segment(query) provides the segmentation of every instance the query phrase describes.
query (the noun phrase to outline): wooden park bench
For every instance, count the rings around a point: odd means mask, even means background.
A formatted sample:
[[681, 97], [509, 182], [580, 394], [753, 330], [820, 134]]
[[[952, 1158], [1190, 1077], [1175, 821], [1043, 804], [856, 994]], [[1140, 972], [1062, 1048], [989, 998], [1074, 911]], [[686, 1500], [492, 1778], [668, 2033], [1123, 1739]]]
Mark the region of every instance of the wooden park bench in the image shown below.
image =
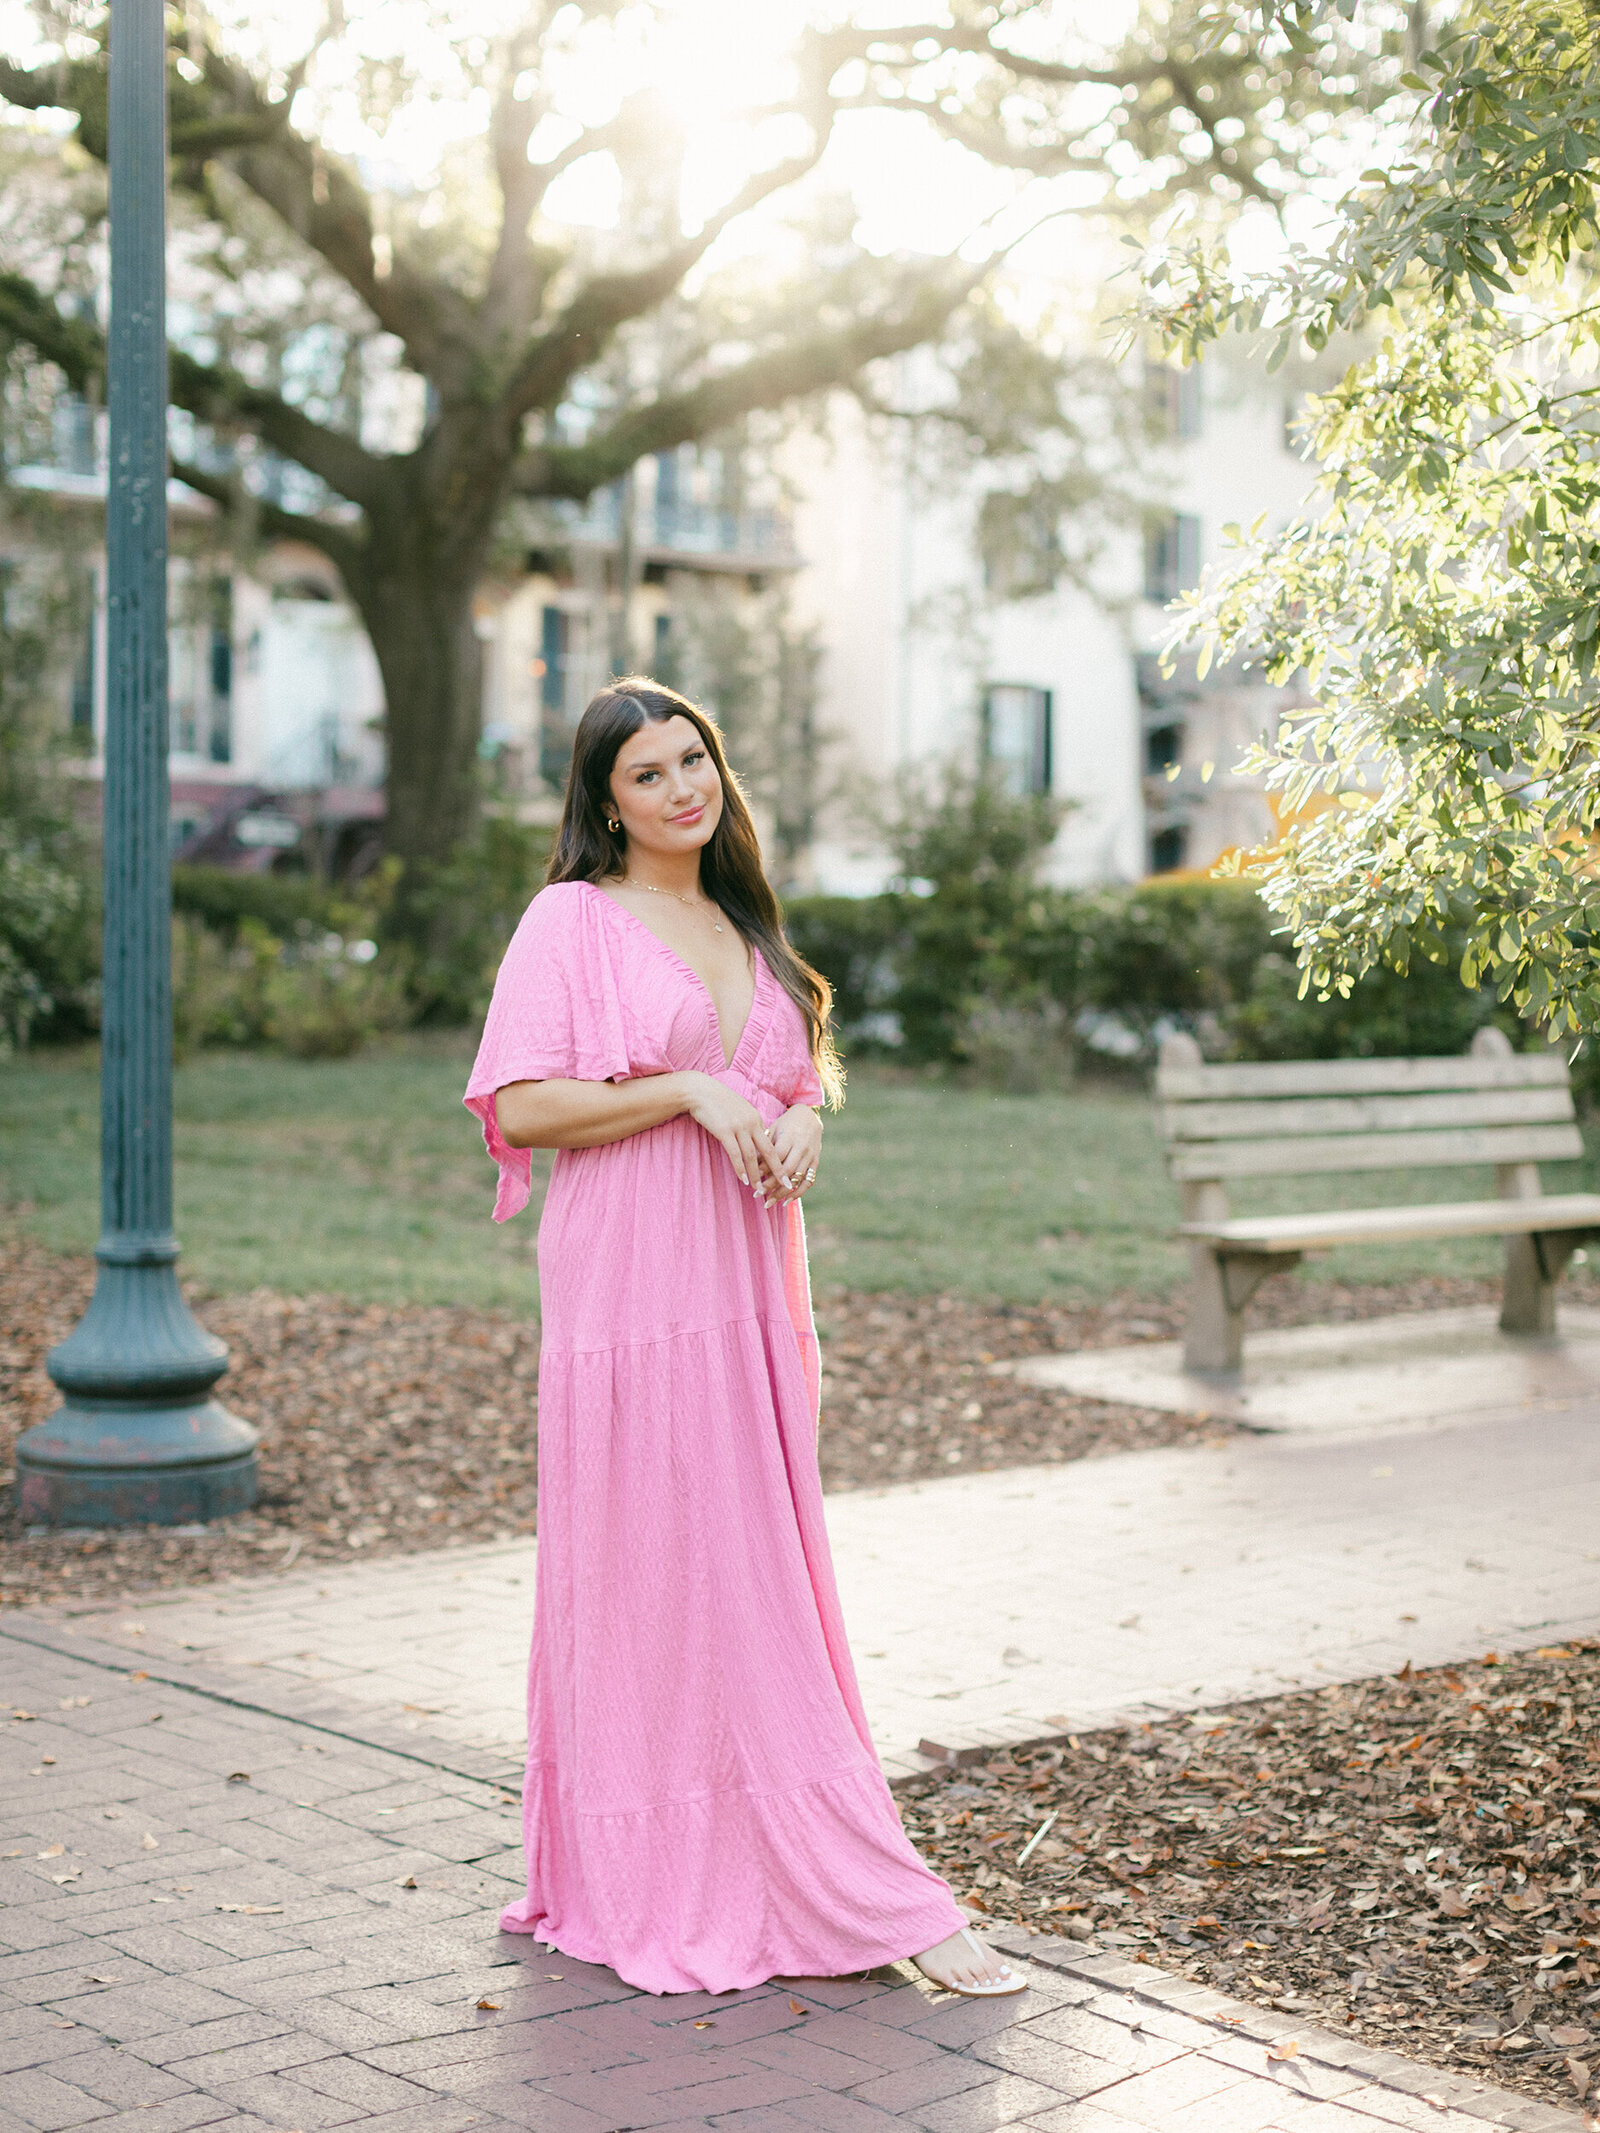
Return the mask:
[[[1171, 1170], [1184, 1195], [1181, 1234], [1190, 1240], [1192, 1277], [1184, 1357], [1186, 1369], [1215, 1373], [1241, 1368], [1243, 1309], [1267, 1275], [1293, 1266], [1309, 1251], [1343, 1245], [1482, 1235], [1506, 1237], [1500, 1328], [1508, 1334], [1553, 1334], [1555, 1286], [1577, 1244], [1600, 1233], [1600, 1194], [1543, 1195], [1538, 1163], [1582, 1155], [1565, 1060], [1553, 1049], [1515, 1053], [1502, 1031], [1480, 1030], [1465, 1056], [1207, 1065], [1192, 1037], [1174, 1035], [1162, 1044], [1156, 1085]], [[1494, 1164], [1498, 1198], [1252, 1217], [1231, 1215], [1227, 1191], [1232, 1180], [1268, 1176], [1453, 1167]]]

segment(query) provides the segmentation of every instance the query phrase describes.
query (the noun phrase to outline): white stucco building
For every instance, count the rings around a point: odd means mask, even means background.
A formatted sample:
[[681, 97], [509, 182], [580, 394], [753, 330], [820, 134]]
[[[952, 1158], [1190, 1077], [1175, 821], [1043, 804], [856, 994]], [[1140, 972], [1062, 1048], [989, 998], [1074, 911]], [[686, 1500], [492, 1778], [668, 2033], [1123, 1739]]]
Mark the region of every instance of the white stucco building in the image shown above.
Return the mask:
[[[1312, 483], [1291, 435], [1297, 397], [1250, 361], [1215, 359], [1200, 369], [1156, 372], [1150, 380], [1168, 435], [1151, 445], [1150, 488], [1160, 501], [1141, 530], [1110, 540], [1091, 592], [1070, 585], [1037, 597], [1003, 601], [987, 595], [972, 538], [975, 491], [935, 497], [908, 441], [871, 437], [851, 401], [838, 403], [831, 452], [813, 454], [796, 523], [796, 601], [816, 622], [826, 646], [821, 722], [872, 788], [939, 758], [995, 761], [1017, 790], [1049, 791], [1069, 805], [1048, 869], [1060, 883], [1088, 884], [1211, 865], [1225, 849], [1271, 835], [1273, 818], [1264, 796], [1230, 770], [1282, 697], [1253, 678], [1226, 671], [1196, 682], [1191, 663], [1164, 677], [1157, 655], [1173, 630], [1166, 606], [1224, 554], [1223, 527], [1288, 520]], [[833, 809], [815, 845], [816, 886], [850, 893], [880, 886], [890, 862], [846, 808]]]

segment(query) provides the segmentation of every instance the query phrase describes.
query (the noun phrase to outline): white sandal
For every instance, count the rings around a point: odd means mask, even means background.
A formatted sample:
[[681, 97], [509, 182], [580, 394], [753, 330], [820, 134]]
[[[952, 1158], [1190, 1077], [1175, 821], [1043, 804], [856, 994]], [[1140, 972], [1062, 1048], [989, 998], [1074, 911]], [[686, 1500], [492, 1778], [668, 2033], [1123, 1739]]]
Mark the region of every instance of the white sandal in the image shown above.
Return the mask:
[[[934, 1977], [925, 1968], [922, 1973], [941, 1989], [966, 1997], [983, 1998], [1011, 1996], [1027, 1990], [1027, 1981], [1007, 1965], [999, 1977], [989, 1982], [970, 1984], [961, 1984]], [[981, 1955], [995, 1952], [985, 1948], [969, 1928], [964, 1927], [959, 1930], [974, 1952]], [[921, 1957], [913, 1959], [921, 1969]]]

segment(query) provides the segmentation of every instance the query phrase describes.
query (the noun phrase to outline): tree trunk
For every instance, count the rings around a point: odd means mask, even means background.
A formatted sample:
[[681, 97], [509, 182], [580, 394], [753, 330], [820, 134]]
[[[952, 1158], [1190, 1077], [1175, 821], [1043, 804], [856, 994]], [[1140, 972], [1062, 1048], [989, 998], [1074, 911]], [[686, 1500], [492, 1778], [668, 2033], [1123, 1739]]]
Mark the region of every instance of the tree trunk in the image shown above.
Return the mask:
[[482, 654], [473, 616], [474, 593], [485, 568], [500, 500], [500, 484], [493, 478], [470, 479], [470, 452], [449, 453], [447, 440], [440, 438], [410, 462], [384, 502], [367, 512], [367, 533], [359, 568], [346, 574], [377, 659], [385, 691], [387, 756], [385, 848], [403, 868], [390, 923], [420, 943], [426, 929], [416, 908], [416, 894], [477, 826], [478, 754], [482, 715]]
[[477, 750], [481, 727], [482, 652], [473, 623], [473, 584], [443, 580], [425, 565], [390, 578], [359, 602], [383, 679], [386, 708], [387, 766], [385, 848], [400, 859], [407, 875], [445, 860], [476, 826]]

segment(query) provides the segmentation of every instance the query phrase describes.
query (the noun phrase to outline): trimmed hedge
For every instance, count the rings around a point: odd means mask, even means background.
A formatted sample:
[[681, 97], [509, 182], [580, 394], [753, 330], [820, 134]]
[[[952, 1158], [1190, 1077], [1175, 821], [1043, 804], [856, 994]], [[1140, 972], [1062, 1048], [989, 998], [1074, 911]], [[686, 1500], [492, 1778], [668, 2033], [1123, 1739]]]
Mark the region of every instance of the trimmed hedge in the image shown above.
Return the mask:
[[[1053, 1054], [1065, 1071], [1097, 1052], [1131, 1066], [1150, 1064], [1164, 1028], [1187, 1027], [1214, 1058], [1277, 1059], [1459, 1053], [1481, 1025], [1494, 1020], [1522, 1042], [1522, 1026], [1487, 993], [1463, 988], [1454, 966], [1417, 962], [1405, 976], [1386, 969], [1370, 973], [1345, 1000], [1298, 999], [1299, 972], [1256, 891], [1239, 882], [1186, 880], [1076, 893], [1019, 886], [1002, 912], [973, 898], [965, 882], [938, 885], [930, 895], [795, 899], [787, 908], [788, 931], [796, 946], [834, 985], [841, 1044], [847, 1052], [889, 1054], [911, 1063], [965, 1065], [1019, 1086], [1038, 1085]], [[1007, 1074], [1007, 1047], [1016, 1054], [1016, 1073]]]

